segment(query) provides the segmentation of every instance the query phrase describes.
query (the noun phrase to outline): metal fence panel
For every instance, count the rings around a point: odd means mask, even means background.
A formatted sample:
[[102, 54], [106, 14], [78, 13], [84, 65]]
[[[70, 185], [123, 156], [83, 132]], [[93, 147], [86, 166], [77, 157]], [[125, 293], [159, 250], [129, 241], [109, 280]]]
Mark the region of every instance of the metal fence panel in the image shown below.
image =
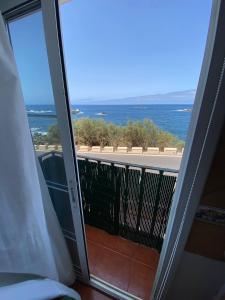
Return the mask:
[[[176, 182], [176, 174], [166, 170], [154, 168], [133, 166], [127, 164], [96, 160], [95, 159], [79, 158], [78, 162], [85, 223], [102, 229], [108, 232], [154, 248], [160, 251], [161, 249], [166, 229], [167, 222], [173, 194]], [[52, 161], [49, 152], [46, 156], [45, 163], [42, 167], [46, 177], [59, 182], [65, 183], [64, 173], [57, 175], [48, 173], [53, 164], [55, 169], [62, 170], [59, 156]]]

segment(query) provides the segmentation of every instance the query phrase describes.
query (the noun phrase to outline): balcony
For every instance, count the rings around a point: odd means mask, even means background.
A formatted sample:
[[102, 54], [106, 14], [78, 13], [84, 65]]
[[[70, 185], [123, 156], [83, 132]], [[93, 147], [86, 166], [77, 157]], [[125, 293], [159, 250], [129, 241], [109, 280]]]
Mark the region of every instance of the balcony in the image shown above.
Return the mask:
[[[92, 276], [99, 278], [127, 292], [144, 299], [148, 298], [153, 283], [158, 261], [164, 238], [173, 194], [175, 188], [178, 171], [141, 165], [124, 163], [79, 156], [78, 163], [84, 218], [86, 226], [86, 231], [89, 265]], [[62, 226], [68, 232], [65, 227], [66, 221], [66, 212], [61, 211], [60, 203], [68, 192], [63, 161], [62, 153], [53, 151], [39, 156], [39, 160], [50, 192], [55, 194], [53, 204], [60, 221], [64, 220]]]
[[142, 299], [149, 299], [157, 267], [159, 257], [159, 253], [154, 249], [114, 235], [108, 234], [106, 231], [98, 229], [93, 226], [86, 225], [86, 231], [88, 254], [90, 271], [92, 277], [99, 278], [110, 284]]

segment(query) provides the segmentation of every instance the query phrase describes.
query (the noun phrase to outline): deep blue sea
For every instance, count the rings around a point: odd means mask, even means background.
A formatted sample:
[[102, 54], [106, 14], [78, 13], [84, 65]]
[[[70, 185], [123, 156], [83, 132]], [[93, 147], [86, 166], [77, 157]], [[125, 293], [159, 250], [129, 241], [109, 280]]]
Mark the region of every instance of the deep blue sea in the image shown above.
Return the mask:
[[[124, 125], [129, 121], [135, 121], [149, 119], [162, 129], [171, 133], [183, 140], [187, 139], [186, 138], [188, 127], [190, 120], [192, 105], [176, 105], [170, 104], [172, 105], [77, 105], [72, 107], [73, 110], [80, 110], [72, 114], [73, 119], [86, 118], [103, 119], [106, 121], [120, 125]], [[32, 132], [46, 133], [50, 125], [56, 124], [57, 120], [55, 114], [55, 110], [53, 105], [26, 105], [29, 122]]]

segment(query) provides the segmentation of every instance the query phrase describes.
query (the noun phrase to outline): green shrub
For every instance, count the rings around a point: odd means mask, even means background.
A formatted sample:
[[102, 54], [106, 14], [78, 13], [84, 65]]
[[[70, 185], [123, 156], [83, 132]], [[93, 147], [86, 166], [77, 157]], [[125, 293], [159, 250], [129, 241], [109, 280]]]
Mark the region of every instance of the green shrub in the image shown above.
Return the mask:
[[105, 122], [106, 121], [100, 119], [96, 120], [94, 119], [85, 118], [74, 121], [74, 129], [76, 137], [76, 143], [91, 146], [109, 146], [114, 145], [112, 146], [117, 146], [121, 137], [121, 127], [111, 123]]
[[167, 132], [162, 130], [155, 125], [152, 121], [146, 119], [142, 122], [138, 121], [139, 122], [129, 122], [125, 127], [124, 125], [122, 144], [129, 147], [133, 147], [137, 146], [145, 148], [150, 147], [159, 147], [161, 151], [165, 147], [176, 147], [180, 149], [184, 146], [184, 142], [180, 140], [173, 135]]
[[49, 127], [47, 135], [47, 140], [48, 144], [54, 144], [58, 145], [60, 144], [59, 131], [58, 125], [56, 124], [57, 125], [53, 125]]
[[158, 146], [157, 142], [159, 141], [157, 139], [160, 132], [159, 128], [151, 121], [149, 120], [144, 120], [143, 122], [137, 121], [139, 122], [130, 122], [125, 126], [124, 127], [123, 139], [122, 143], [129, 147], [143, 147], [145, 148], [149, 146]]
[[[147, 119], [143, 121], [132, 122], [128, 122], [126, 126], [121, 126], [111, 123], [105, 121], [101, 119], [95, 119], [83, 118], [73, 122], [74, 126], [76, 144], [82, 145], [95, 146], [112, 146], [145, 147], [159, 147], [161, 151], [165, 147], [176, 147], [180, 150], [184, 146], [184, 142], [173, 135], [167, 132], [162, 130], [158, 127], [151, 121]], [[49, 128], [47, 136], [47, 142], [50, 144], [59, 144], [59, 131], [57, 125], [54, 125]]]
[[32, 136], [33, 140], [33, 142], [35, 145], [39, 145], [47, 143], [47, 136], [40, 133], [35, 132]]

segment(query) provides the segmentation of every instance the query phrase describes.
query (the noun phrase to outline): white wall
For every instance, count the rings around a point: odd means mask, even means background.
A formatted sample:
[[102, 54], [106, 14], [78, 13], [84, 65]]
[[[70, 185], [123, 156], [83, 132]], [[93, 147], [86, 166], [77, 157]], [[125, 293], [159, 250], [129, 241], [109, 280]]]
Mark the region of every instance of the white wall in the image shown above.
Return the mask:
[[225, 262], [213, 260], [208, 258], [197, 255], [184, 251], [178, 268], [174, 279], [166, 297], [166, 300], [212, 300], [217, 294], [219, 290], [225, 282]]

